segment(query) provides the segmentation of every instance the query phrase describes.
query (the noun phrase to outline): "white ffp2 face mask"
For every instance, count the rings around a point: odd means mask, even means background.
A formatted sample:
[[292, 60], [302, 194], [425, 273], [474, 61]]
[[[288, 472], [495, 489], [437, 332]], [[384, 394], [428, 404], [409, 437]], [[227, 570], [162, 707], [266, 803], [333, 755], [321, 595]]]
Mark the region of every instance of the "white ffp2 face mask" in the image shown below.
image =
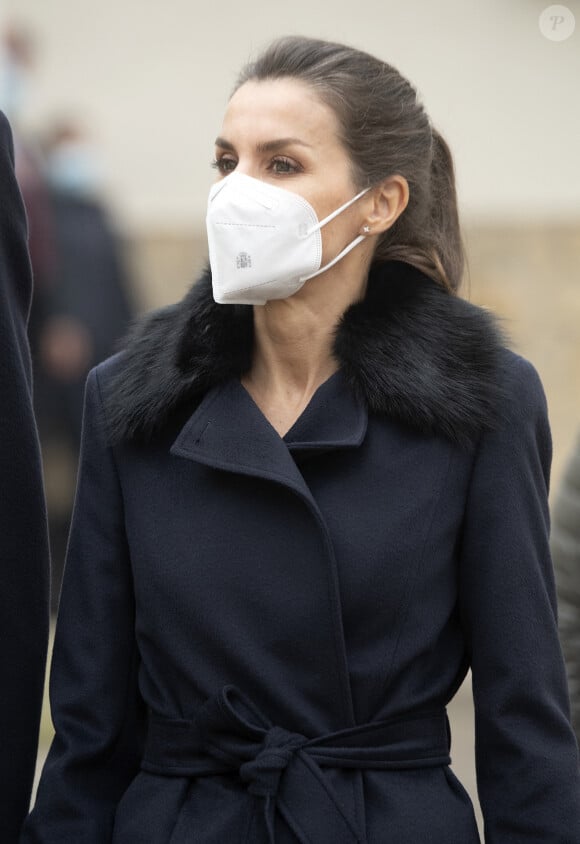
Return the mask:
[[320, 229], [367, 192], [366, 188], [321, 221], [310, 204], [300, 195], [241, 173], [233, 172], [210, 188], [206, 222], [214, 301], [221, 304], [263, 304], [270, 300], [287, 298], [297, 292], [307, 280], [329, 269], [363, 240], [365, 235], [358, 236], [329, 263], [321, 268], [322, 244]]

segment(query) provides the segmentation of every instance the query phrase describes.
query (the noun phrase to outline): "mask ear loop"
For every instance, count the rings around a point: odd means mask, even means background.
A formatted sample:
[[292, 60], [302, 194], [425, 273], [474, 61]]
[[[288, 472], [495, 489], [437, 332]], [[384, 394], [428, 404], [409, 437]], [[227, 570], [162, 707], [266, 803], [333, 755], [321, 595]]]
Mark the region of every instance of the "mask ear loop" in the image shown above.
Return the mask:
[[[358, 236], [349, 244], [333, 259], [323, 267], [308, 275], [299, 279], [303, 282], [315, 277], [329, 269], [337, 263], [366, 238], [365, 234]], [[370, 190], [372, 188], [368, 187], [360, 192], [355, 196], [326, 217], [316, 225], [309, 230], [308, 234], [311, 234], [320, 229]]]
[[315, 277], [329, 269], [337, 263], [366, 238], [366, 235], [360, 235], [349, 244], [333, 259], [327, 264], [308, 276], [301, 277], [299, 281], [304, 282]]
[[336, 217], [369, 191], [372, 188], [369, 186], [361, 191], [356, 195], [326, 217], [310, 228], [306, 234], [309, 235], [320, 229]]

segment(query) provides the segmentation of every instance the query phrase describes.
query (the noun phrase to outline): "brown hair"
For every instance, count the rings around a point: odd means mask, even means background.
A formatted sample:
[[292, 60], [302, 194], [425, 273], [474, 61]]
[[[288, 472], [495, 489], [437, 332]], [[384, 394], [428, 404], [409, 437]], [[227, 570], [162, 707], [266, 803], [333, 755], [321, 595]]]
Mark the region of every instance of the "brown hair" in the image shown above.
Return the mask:
[[459, 222], [452, 155], [443, 137], [434, 129], [414, 87], [392, 66], [371, 55], [345, 45], [293, 35], [273, 42], [261, 55], [242, 70], [235, 90], [248, 81], [291, 77], [313, 86], [323, 102], [333, 109], [339, 121], [342, 142], [351, 158], [355, 183], [361, 188], [374, 185], [391, 175], [401, 174], [409, 183], [409, 203], [404, 211], [378, 241], [373, 261], [402, 260], [419, 268], [451, 292], [456, 292], [462, 280], [465, 258]]

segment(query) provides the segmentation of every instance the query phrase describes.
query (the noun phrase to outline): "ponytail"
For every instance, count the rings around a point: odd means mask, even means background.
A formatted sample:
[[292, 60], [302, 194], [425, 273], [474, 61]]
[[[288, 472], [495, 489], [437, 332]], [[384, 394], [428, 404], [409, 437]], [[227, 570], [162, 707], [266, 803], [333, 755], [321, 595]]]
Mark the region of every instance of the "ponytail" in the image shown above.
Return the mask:
[[[413, 198], [413, 185], [410, 186], [410, 197], [408, 206], [394, 224], [381, 238], [374, 255], [374, 261], [401, 260], [415, 266], [436, 281], [450, 293], [457, 293], [462, 281], [465, 262], [465, 257], [458, 212], [453, 159], [448, 145], [437, 129], [432, 129], [432, 142], [429, 174], [425, 191], [416, 189]], [[426, 193], [423, 209], [417, 199]]]
[[432, 240], [434, 261], [440, 266], [441, 280], [452, 292], [456, 292], [461, 284], [464, 268], [465, 258], [460, 226], [457, 202], [454, 165], [452, 155], [448, 145], [440, 133], [433, 128], [433, 148], [430, 185], [431, 192], [430, 203], [430, 236]]

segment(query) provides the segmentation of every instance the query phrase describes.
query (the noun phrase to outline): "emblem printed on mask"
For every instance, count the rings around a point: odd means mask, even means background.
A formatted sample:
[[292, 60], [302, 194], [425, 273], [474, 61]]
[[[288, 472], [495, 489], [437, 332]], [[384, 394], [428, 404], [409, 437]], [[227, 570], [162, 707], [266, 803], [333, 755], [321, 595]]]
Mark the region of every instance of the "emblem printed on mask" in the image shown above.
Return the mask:
[[251, 256], [245, 252], [240, 252], [236, 257], [236, 269], [242, 269], [251, 268], [252, 264]]

